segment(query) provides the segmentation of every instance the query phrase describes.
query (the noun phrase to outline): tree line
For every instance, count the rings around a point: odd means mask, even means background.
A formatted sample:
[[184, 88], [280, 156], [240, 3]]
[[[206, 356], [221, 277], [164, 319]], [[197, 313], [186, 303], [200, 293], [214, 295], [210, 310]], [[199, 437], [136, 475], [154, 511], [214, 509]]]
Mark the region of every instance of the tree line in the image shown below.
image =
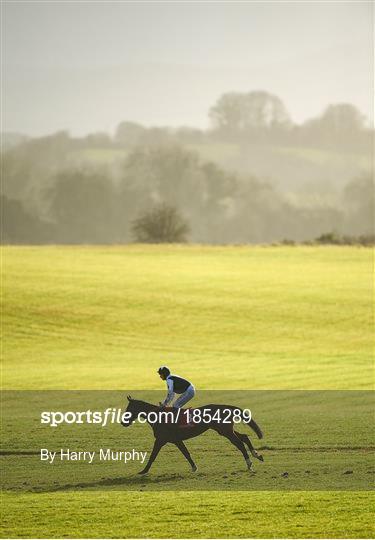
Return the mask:
[[[254, 138], [266, 144], [274, 144], [277, 139], [292, 143], [340, 145], [353, 151], [356, 145], [366, 145], [373, 132], [366, 126], [364, 117], [350, 104], [329, 105], [322, 115], [300, 126], [293, 125], [288, 112], [279, 98], [265, 92], [250, 92], [246, 94], [232, 93], [223, 95], [210, 110], [211, 129], [206, 132], [192, 129], [145, 128], [130, 122], [120, 123], [113, 138], [106, 134], [92, 134], [82, 138], [73, 138], [64, 132], [41, 138], [25, 140], [6, 149], [2, 155], [2, 241], [6, 243], [29, 243], [106, 244], [136, 241], [173, 241], [170, 232], [163, 237], [160, 231], [180, 231], [176, 239], [207, 243], [243, 243], [279, 241], [286, 238], [297, 241], [315, 238], [329, 231], [344, 235], [373, 234], [373, 182], [370, 171], [364, 171], [344, 185], [334, 202], [322, 201], [298, 203], [266, 181], [251, 174], [234, 173], [202, 158], [185, 144], [210, 140], [239, 141]], [[95, 161], [96, 151], [100, 154], [117, 151], [119, 158], [109, 163]], [[93, 153], [94, 160], [82, 162], [79, 158], [85, 151]], [[159, 231], [153, 238], [149, 231]]]
[[307, 120], [301, 124], [294, 123], [286, 106], [278, 96], [265, 91], [252, 91], [247, 93], [231, 92], [223, 94], [209, 110], [210, 128], [206, 131], [185, 127], [174, 129], [165, 127], [147, 128], [133, 122], [120, 122], [115, 134], [114, 142], [121, 145], [156, 144], [164, 143], [172, 140], [176, 142], [201, 142], [209, 140], [229, 141], [239, 143], [248, 143], [254, 141], [258, 144], [271, 144], [280, 143], [290, 145], [306, 145], [319, 148], [331, 148], [357, 150], [369, 147], [372, 141], [373, 131], [369, 125], [365, 116], [353, 105], [349, 103], [330, 104], [316, 117]]
[[313, 238], [326, 231], [336, 230], [348, 234], [368, 234], [372, 232], [373, 218], [373, 182], [369, 175], [360, 176], [346, 185], [336, 206], [327, 205], [303, 207], [293, 205], [286, 197], [268, 184], [250, 176], [240, 177], [222, 170], [213, 163], [202, 162], [195, 153], [176, 146], [138, 148], [129, 154], [116, 176], [112, 177], [106, 168], [67, 168], [52, 175], [45, 184], [38, 189], [30, 184], [28, 194], [19, 201], [3, 194], [3, 241], [13, 243], [65, 243], [69, 244], [94, 243], [122, 243], [143, 238], [134, 234], [133, 222], [163, 204], [175, 209], [189, 228], [191, 241], [206, 243], [229, 243], [270, 242], [287, 238], [298, 240]]

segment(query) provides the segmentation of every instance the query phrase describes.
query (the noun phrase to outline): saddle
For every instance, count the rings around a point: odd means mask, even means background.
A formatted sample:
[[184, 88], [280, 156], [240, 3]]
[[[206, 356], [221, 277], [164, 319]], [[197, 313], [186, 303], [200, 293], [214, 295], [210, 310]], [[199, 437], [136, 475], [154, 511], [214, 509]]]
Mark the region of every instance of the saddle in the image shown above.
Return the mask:
[[174, 425], [180, 428], [189, 428], [194, 427], [194, 423], [192, 419], [193, 415], [194, 408], [178, 409], [171, 407], [164, 407], [160, 410], [167, 412], [173, 412], [173, 419], [171, 414], [165, 416], [164, 423], [170, 425]]

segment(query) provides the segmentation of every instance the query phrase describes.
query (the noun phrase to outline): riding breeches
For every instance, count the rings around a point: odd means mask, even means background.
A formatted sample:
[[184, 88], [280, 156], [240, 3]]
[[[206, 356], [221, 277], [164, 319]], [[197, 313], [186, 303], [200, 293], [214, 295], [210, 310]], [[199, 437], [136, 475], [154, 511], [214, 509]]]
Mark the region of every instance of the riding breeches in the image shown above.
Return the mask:
[[173, 405], [174, 408], [180, 408], [193, 398], [195, 395], [195, 389], [193, 385], [191, 384], [187, 389], [187, 390], [180, 395], [177, 399]]

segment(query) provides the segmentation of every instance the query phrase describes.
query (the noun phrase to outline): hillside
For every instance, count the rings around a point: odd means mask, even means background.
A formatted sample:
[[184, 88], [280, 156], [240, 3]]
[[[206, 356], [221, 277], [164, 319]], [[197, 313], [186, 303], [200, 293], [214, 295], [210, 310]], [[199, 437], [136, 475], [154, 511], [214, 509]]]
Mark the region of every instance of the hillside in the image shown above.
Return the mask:
[[[4, 248], [5, 288], [3, 314], [4, 345], [2, 461], [8, 473], [3, 478], [3, 537], [89, 537], [97, 538], [138, 537], [163, 538], [169, 535], [172, 519], [174, 538], [218, 537], [265, 538], [274, 537], [305, 538], [324, 536], [328, 538], [373, 538], [371, 478], [373, 473], [373, 430], [369, 429], [374, 403], [367, 389], [372, 389], [373, 360], [372, 311], [372, 250], [363, 248], [248, 248], [132, 246], [124, 248], [86, 247]], [[147, 477], [138, 477], [136, 464], [128, 467], [120, 463], [93, 465], [63, 463], [55, 467], [41, 463], [36, 449], [48, 439], [52, 448], [83, 443], [92, 449], [99, 441], [117, 448], [150, 450], [152, 435], [147, 426], [79, 431], [70, 425], [54, 429], [42, 426], [35, 415], [42, 405], [45, 410], [85, 410], [90, 402], [103, 409], [109, 405], [124, 406], [126, 389], [144, 399], [152, 393], [153, 402], [166, 391], [155, 370], [166, 363], [176, 372], [193, 380], [198, 390], [194, 403], [207, 402], [208, 391], [218, 399], [225, 399], [229, 390], [236, 405], [242, 402], [253, 409], [266, 437], [253, 443], [264, 454], [265, 462], [256, 462], [252, 475], [245, 471], [239, 452], [212, 431], [187, 443], [200, 469], [194, 477], [174, 447], [164, 448]], [[165, 512], [169, 519], [155, 520], [155, 510]]]

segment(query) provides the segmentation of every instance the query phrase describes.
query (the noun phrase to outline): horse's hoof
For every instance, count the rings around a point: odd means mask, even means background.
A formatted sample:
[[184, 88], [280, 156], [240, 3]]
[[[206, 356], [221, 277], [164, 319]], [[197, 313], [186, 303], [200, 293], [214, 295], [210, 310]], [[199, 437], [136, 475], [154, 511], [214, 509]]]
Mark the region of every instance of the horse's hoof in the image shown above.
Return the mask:
[[196, 465], [195, 464], [192, 468], [192, 472], [196, 472], [198, 469]]
[[147, 470], [143, 470], [137, 473], [138, 475], [142, 475], [147, 474], [148, 471]]
[[252, 469], [252, 463], [250, 459], [248, 457], [246, 460], [247, 469], [250, 470]]
[[258, 455], [258, 459], [262, 462], [264, 462], [264, 459], [262, 455]]

